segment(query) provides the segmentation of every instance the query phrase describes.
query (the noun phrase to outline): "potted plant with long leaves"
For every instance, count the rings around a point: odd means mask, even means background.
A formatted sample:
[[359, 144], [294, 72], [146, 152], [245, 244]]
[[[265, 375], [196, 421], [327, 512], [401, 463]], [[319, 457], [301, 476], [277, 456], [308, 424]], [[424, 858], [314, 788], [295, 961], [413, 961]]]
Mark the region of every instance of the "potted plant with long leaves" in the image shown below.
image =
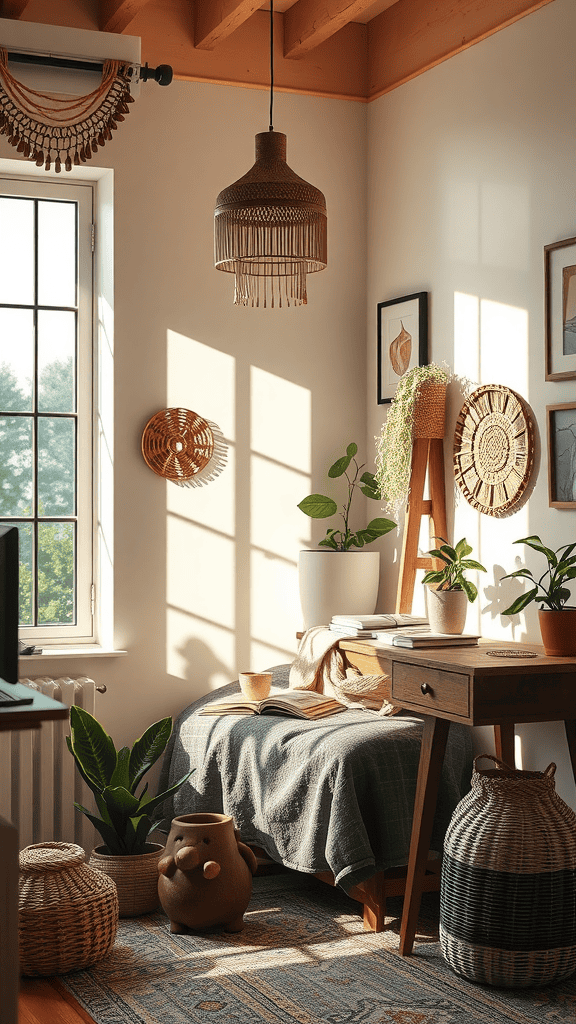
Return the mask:
[[[365, 551], [366, 547], [395, 528], [396, 524], [388, 519], [377, 517], [368, 522], [366, 527], [355, 531], [349, 526], [353, 500], [358, 491], [371, 500], [381, 501], [380, 489], [373, 474], [364, 470], [365, 464], [357, 461], [358, 445], [353, 442], [347, 445], [346, 452], [331, 465], [327, 474], [329, 479], [346, 478], [346, 489], [340, 513], [341, 527], [329, 527], [324, 538], [318, 542], [318, 548], [302, 550], [299, 556], [299, 573], [300, 595], [305, 627], [328, 624], [335, 613], [370, 614], [375, 610], [378, 595], [380, 555], [378, 551]], [[304, 498], [297, 507], [311, 519], [326, 519], [338, 514], [338, 505], [334, 498], [315, 492]]]
[[441, 542], [440, 546], [429, 551], [430, 556], [442, 563], [441, 567], [428, 571], [423, 578], [423, 584], [428, 585], [428, 616], [431, 630], [435, 632], [458, 634], [462, 633], [466, 622], [467, 604], [475, 601], [478, 593], [477, 587], [465, 576], [468, 571], [486, 571], [485, 567], [469, 556], [472, 552], [471, 546], [464, 537], [453, 546], [440, 537], [436, 537]]
[[75, 802], [75, 807], [87, 816], [105, 842], [93, 850], [89, 863], [113, 878], [117, 886], [121, 916], [133, 916], [153, 910], [159, 905], [157, 890], [157, 864], [164, 845], [150, 842], [148, 837], [154, 829], [153, 812], [186, 782], [193, 770], [164, 792], [154, 796], [148, 792], [148, 782], [138, 791], [144, 777], [164, 752], [172, 731], [172, 718], [163, 718], [149, 727], [131, 748], [125, 746], [117, 751], [113, 741], [96, 718], [80, 707], [72, 706], [70, 710], [70, 735], [66, 737], [67, 745], [82, 778], [94, 795], [99, 817], [81, 804]]
[[518, 614], [533, 602], [540, 604], [538, 616], [542, 640], [546, 654], [552, 656], [574, 656], [576, 652], [576, 607], [567, 604], [571, 597], [571, 590], [565, 585], [576, 578], [576, 542], [564, 545], [554, 550], [545, 545], [537, 534], [513, 542], [517, 544], [524, 544], [545, 557], [548, 566], [537, 579], [529, 568], [525, 567], [503, 576], [500, 581], [512, 578], [527, 579], [535, 585], [518, 596], [502, 614], [509, 616]]

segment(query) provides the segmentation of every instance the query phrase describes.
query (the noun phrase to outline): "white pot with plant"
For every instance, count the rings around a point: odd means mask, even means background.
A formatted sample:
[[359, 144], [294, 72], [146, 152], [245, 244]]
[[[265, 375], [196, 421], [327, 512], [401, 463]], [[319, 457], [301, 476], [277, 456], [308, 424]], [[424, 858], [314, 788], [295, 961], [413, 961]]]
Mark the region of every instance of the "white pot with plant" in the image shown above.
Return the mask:
[[533, 535], [513, 542], [519, 544], [525, 544], [535, 551], [546, 556], [547, 568], [537, 581], [529, 568], [523, 568], [502, 577], [500, 582], [510, 578], [524, 578], [532, 581], [535, 585], [529, 590], [519, 596], [502, 614], [509, 616], [516, 615], [533, 602], [539, 603], [538, 617], [543, 644], [546, 655], [560, 657], [573, 657], [576, 653], [576, 607], [567, 605], [567, 601], [571, 598], [571, 592], [565, 584], [576, 579], [576, 543], [567, 544], [555, 550], [544, 545], [539, 536]]
[[433, 632], [452, 634], [460, 634], [464, 631], [468, 604], [476, 600], [478, 592], [476, 586], [464, 575], [469, 570], [486, 571], [485, 567], [478, 562], [468, 557], [472, 553], [472, 548], [463, 537], [453, 548], [442, 538], [435, 538], [442, 541], [441, 547], [430, 550], [429, 555], [442, 563], [441, 568], [428, 571], [423, 578], [423, 582], [427, 587], [427, 608], [430, 627]]
[[187, 781], [194, 769], [164, 792], [153, 797], [147, 792], [148, 784], [137, 794], [137, 790], [144, 776], [164, 752], [172, 730], [172, 719], [168, 717], [150, 726], [131, 748], [126, 746], [117, 751], [113, 741], [96, 719], [82, 708], [72, 706], [70, 710], [70, 736], [66, 737], [67, 744], [81, 776], [93, 793], [100, 818], [78, 803], [74, 806], [86, 815], [104, 840], [104, 845], [94, 848], [88, 864], [102, 871], [115, 881], [118, 893], [120, 917], [134, 916], [152, 911], [158, 907], [158, 861], [164, 848], [162, 844], [148, 842], [148, 836], [155, 828], [151, 813]]
[[[334, 614], [372, 614], [375, 610], [378, 596], [380, 555], [378, 551], [366, 551], [364, 547], [393, 530], [396, 524], [390, 520], [379, 517], [371, 520], [366, 528], [353, 532], [349, 524], [352, 501], [357, 489], [368, 498], [381, 501], [380, 490], [371, 472], [361, 473], [365, 466], [356, 461], [358, 446], [350, 442], [345, 453], [329, 468], [328, 477], [333, 479], [345, 476], [347, 483], [347, 494], [340, 514], [343, 522], [341, 529], [330, 527], [316, 549], [302, 550], [299, 555], [299, 584], [304, 628], [328, 624]], [[299, 509], [314, 520], [333, 517], [338, 511], [338, 504], [330, 497], [316, 493], [307, 496], [298, 505]]]

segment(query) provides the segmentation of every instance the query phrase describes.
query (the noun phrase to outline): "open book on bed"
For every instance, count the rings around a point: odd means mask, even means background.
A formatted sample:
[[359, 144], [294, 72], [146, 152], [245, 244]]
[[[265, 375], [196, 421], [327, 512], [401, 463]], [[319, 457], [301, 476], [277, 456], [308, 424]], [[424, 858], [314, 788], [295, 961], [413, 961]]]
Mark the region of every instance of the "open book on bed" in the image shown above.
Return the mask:
[[272, 693], [265, 699], [258, 701], [249, 700], [241, 695], [209, 704], [204, 706], [198, 711], [198, 715], [242, 715], [259, 714], [292, 716], [311, 720], [326, 717], [347, 710], [347, 706], [328, 696], [309, 690], [283, 690], [276, 693]]

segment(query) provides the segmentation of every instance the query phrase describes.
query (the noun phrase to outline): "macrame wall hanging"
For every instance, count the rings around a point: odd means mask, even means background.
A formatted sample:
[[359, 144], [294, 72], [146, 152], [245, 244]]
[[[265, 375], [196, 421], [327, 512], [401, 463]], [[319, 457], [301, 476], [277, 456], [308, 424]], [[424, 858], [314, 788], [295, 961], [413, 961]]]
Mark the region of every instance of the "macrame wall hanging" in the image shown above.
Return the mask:
[[88, 160], [113, 137], [112, 133], [125, 118], [133, 99], [130, 93], [130, 80], [139, 69], [134, 65], [116, 60], [108, 60], [103, 63], [101, 83], [94, 91], [82, 96], [63, 96], [34, 90], [18, 81], [8, 68], [8, 52], [0, 46], [0, 134], [6, 135], [10, 144], [21, 154], [47, 170], [61, 171], [62, 165], [67, 170]]
[[199, 486], [214, 480], [225, 468], [227, 456], [227, 446], [220, 428], [214, 423], [203, 418], [196, 413], [182, 408], [167, 408], [156, 413], [145, 426], [142, 437], [142, 452], [145, 462], [156, 474], [181, 486]]

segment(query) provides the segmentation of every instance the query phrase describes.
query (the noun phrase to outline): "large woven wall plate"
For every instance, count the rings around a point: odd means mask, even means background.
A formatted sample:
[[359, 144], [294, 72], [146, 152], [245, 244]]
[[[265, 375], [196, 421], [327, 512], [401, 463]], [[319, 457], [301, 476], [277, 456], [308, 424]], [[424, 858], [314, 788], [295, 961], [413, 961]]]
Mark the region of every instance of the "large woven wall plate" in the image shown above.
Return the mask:
[[168, 408], [158, 411], [146, 424], [142, 437], [142, 452], [145, 462], [156, 474], [181, 486], [196, 486], [209, 482], [219, 475], [226, 463], [227, 447], [222, 434], [217, 425], [203, 418], [193, 411], [182, 408]]
[[528, 486], [534, 465], [534, 427], [528, 408], [519, 395], [503, 385], [484, 385], [475, 390], [462, 407], [456, 423], [454, 442], [454, 471], [456, 483], [468, 502], [481, 513], [496, 517], [504, 517], [515, 513]]

